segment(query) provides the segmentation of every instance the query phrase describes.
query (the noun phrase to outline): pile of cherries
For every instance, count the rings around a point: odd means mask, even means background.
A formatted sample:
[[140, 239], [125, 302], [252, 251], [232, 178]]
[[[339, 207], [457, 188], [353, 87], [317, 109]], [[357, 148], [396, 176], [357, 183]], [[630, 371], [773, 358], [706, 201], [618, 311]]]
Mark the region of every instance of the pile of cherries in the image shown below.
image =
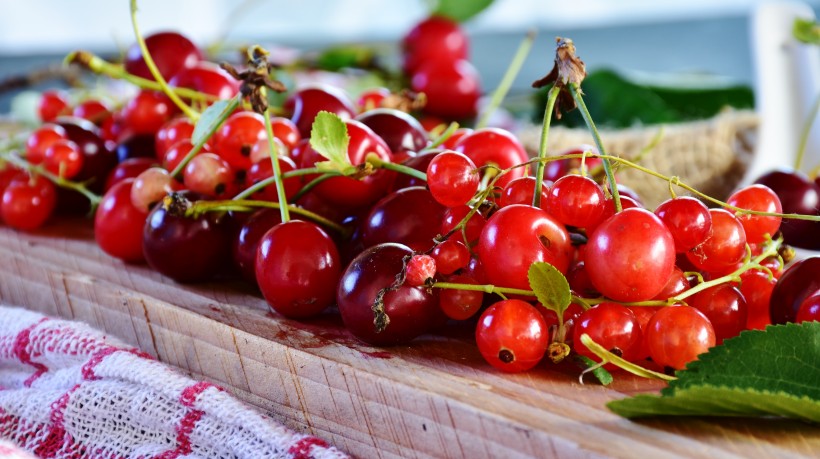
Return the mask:
[[[91, 98], [72, 104], [65, 92], [44, 92], [38, 111], [44, 123], [29, 135], [22, 156], [31, 168], [6, 162], [0, 175], [1, 219], [10, 227], [29, 231], [42, 225], [53, 212], [81, 213], [89, 210], [88, 199], [74, 187], [57, 187], [50, 177], [82, 184], [91, 192], [102, 194], [94, 218], [95, 239], [105, 253], [129, 263], [142, 263], [179, 282], [203, 282], [239, 276], [256, 285], [273, 310], [287, 318], [310, 319], [335, 304], [349, 332], [370, 345], [400, 345], [453, 321], [475, 320], [478, 349], [489, 363], [504, 371], [524, 371], [540, 363], [552, 342], [565, 342], [579, 354], [595, 357], [579, 339], [584, 334], [623, 359], [680, 369], [702, 352], [745, 329], [820, 317], [820, 257], [796, 262], [784, 273], [783, 259], [769, 248], [781, 229], [781, 217], [752, 215], [711, 207], [692, 197], [673, 197], [651, 211], [643, 207], [639, 196], [619, 184], [620, 212], [611, 193], [586, 174], [602, 164], [593, 148], [584, 146], [548, 161], [538, 192], [534, 164], [514, 134], [498, 128], [459, 128], [446, 138], [433, 138], [415, 115], [378, 106], [385, 89], [377, 87], [356, 103], [340, 88], [312, 84], [292, 91], [281, 115], [271, 117], [272, 139], [268, 138], [264, 116], [242, 108], [231, 114], [192, 159], [194, 124], [162, 93], [144, 89], [119, 107]], [[475, 74], [466, 60], [467, 40], [454, 22], [434, 17], [422, 22], [403, 39], [404, 68], [412, 77], [412, 89], [428, 94], [427, 113], [448, 120], [473, 117], [479, 91]], [[206, 62], [196, 46], [177, 32], [147, 36], [146, 43], [162, 75], [174, 87], [191, 89], [219, 100], [234, 97], [240, 84], [216, 65]], [[337, 116], [347, 129], [347, 158], [355, 167], [377, 158], [382, 167], [361, 168], [359, 176], [322, 176], [316, 164], [326, 160], [309, 139], [315, 119], [323, 111]], [[547, 262], [566, 277], [575, 299], [560, 318], [530, 295], [529, 267], [538, 262]], [[779, 214], [794, 189], [785, 178], [768, 179], [737, 191], [728, 198], [729, 206]], [[293, 219], [283, 221], [280, 209], [230, 204], [233, 196], [273, 176], [270, 141], [276, 143], [284, 200], [273, 183], [256, 191], [250, 199], [293, 206]], [[131, 74], [153, 80], [136, 45], [130, 49], [123, 67]], [[741, 274], [688, 295], [684, 292], [741, 270]], [[799, 211], [816, 214], [816, 196], [813, 206]]]

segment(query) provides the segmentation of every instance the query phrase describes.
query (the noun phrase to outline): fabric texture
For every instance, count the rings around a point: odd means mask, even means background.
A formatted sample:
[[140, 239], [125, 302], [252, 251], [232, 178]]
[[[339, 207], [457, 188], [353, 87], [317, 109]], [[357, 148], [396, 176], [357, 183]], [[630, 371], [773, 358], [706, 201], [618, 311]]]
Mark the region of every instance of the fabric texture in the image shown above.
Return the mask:
[[121, 458], [147, 459], [200, 458], [300, 458], [334, 459], [348, 457], [317, 437], [296, 433], [240, 401], [214, 384], [193, 380], [137, 349], [128, 346], [82, 323], [50, 318], [24, 309], [0, 305], [0, 453], [0, 457], [84, 458], [116, 459]]

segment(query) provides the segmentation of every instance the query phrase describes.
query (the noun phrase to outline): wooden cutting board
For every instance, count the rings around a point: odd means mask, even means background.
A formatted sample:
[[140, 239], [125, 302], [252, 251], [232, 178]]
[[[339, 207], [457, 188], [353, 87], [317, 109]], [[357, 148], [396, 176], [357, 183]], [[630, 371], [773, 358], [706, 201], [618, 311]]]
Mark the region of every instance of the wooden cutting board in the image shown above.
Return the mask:
[[618, 373], [612, 386], [581, 385], [573, 371], [550, 369], [546, 363], [526, 374], [506, 375], [493, 370], [477, 353], [470, 326], [451, 327], [440, 334], [422, 337], [410, 346], [380, 349], [362, 345], [346, 332], [335, 312], [309, 322], [288, 321], [271, 313], [259, 294], [239, 283], [180, 285], [143, 266], [126, 265], [107, 256], [95, 245], [90, 220], [56, 222], [31, 235], [0, 227], [0, 301], [61, 317], [84, 321], [140, 348], [196, 377], [213, 381], [295, 429], [320, 436], [341, 449], [359, 457], [444, 457], [448, 458], [581, 457], [815, 457], [820, 451], [820, 430], [815, 426], [783, 420], [686, 418], [632, 422], [608, 412], [605, 402], [635, 393], [658, 390], [663, 384]]

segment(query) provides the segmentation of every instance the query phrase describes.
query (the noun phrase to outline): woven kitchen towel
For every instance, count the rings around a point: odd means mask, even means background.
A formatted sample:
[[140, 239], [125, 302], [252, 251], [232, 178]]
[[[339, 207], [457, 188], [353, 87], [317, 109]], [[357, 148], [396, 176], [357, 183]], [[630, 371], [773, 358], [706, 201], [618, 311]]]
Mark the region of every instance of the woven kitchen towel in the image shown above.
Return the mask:
[[0, 440], [6, 440], [39, 457], [58, 458], [153, 458], [160, 459], [183, 458], [343, 458], [347, 456], [316, 437], [295, 433], [251, 408], [213, 384], [194, 381], [137, 349], [125, 345], [81, 323], [50, 318], [24, 309], [0, 306]]

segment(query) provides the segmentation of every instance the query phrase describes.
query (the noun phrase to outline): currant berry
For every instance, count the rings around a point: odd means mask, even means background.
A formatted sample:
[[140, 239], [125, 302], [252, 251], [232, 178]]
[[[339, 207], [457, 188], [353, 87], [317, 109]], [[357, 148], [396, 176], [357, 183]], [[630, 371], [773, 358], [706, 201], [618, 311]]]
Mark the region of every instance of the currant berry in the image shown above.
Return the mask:
[[131, 190], [131, 197], [133, 205], [138, 209], [148, 212], [154, 205], [162, 200], [169, 193], [180, 190], [183, 187], [165, 170], [158, 167], [152, 167], [139, 174], [136, 178]]
[[415, 254], [408, 261], [405, 270], [405, 283], [410, 286], [416, 287], [425, 285], [428, 279], [435, 277], [437, 270], [437, 265], [436, 261], [432, 256], [423, 254]]
[[19, 176], [11, 181], [5, 188], [2, 195], [2, 203], [0, 203], [0, 215], [4, 223], [15, 229], [29, 231], [39, 228], [46, 222], [53, 212], [56, 204], [56, 191], [52, 182], [42, 176], [36, 175], [32, 176]]
[[45, 152], [51, 145], [60, 140], [67, 140], [67, 134], [64, 128], [55, 124], [47, 123], [35, 129], [26, 141], [26, 160], [33, 164], [39, 164], [43, 162], [45, 158]]
[[[457, 289], [441, 289], [439, 292], [439, 306], [446, 316], [455, 320], [465, 320], [475, 315], [482, 306], [484, 298], [484, 293], [480, 291]], [[462, 284], [477, 285], [477, 281], [470, 276], [461, 274], [457, 274], [446, 278], [446, 282]]]
[[499, 370], [506, 372], [519, 372], [529, 370], [538, 364], [545, 354], [548, 344], [549, 335], [545, 320], [539, 311], [529, 303], [515, 299], [511, 299], [495, 303], [484, 312], [479, 319], [475, 335], [479, 351], [486, 361]]
[[743, 259], [745, 254], [746, 240], [745, 232], [741, 223], [734, 215], [723, 209], [710, 209], [712, 224], [712, 230], [709, 236], [700, 244], [686, 253], [688, 260], [699, 269], [706, 272], [717, 272], [734, 266]]
[[567, 175], [558, 179], [550, 189], [547, 205], [547, 211], [560, 222], [566, 225], [582, 228], [597, 226], [603, 216], [604, 194], [600, 186], [590, 178], [578, 175]]
[[[782, 208], [780, 200], [772, 190], [764, 185], [755, 184], [745, 187], [733, 193], [727, 200], [728, 204], [742, 209], [773, 213], [782, 213]], [[748, 243], [759, 243], [765, 241], [767, 236], [771, 237], [778, 231], [782, 217], [753, 215], [742, 215], [738, 218], [744, 229]]]
[[[621, 305], [614, 303], [602, 303], [585, 311], [577, 318], [573, 330], [573, 349], [580, 354], [589, 358], [597, 360], [597, 356], [581, 342], [581, 335], [586, 334], [595, 342], [611, 352], [629, 361], [636, 361], [642, 359], [642, 333], [640, 325], [633, 312]], [[616, 368], [610, 364], [608, 368]]]
[[183, 183], [186, 188], [196, 193], [213, 198], [224, 199], [234, 195], [236, 190], [234, 183], [234, 171], [227, 161], [213, 153], [204, 153], [195, 156], [185, 167], [183, 177]]
[[707, 238], [711, 231], [712, 223], [711, 215], [708, 208], [700, 201], [691, 197], [678, 197], [663, 202], [656, 208], [655, 213], [664, 223], [670, 231], [675, 243], [676, 252], [681, 253], [685, 252], [700, 244]]
[[646, 326], [646, 345], [653, 361], [660, 365], [678, 370], [684, 369], [688, 363], [696, 360], [698, 355], [702, 354], [715, 345], [715, 334], [712, 325], [704, 314], [691, 306], [671, 306], [662, 308], [653, 315]]
[[478, 189], [480, 179], [475, 164], [466, 155], [452, 151], [443, 151], [433, 158], [427, 168], [427, 176], [428, 186], [433, 197], [441, 204], [447, 207], [453, 207], [465, 204], [472, 199]]
[[68, 97], [64, 92], [56, 90], [49, 90], [42, 93], [37, 106], [37, 112], [41, 121], [48, 123], [53, 121], [59, 117], [71, 114], [71, 109]]
[[143, 229], [147, 217], [147, 213], [133, 206], [131, 199], [131, 188], [134, 182], [134, 178], [125, 178], [114, 185], [104, 195], [95, 213], [94, 226], [94, 234], [96, 242], [105, 253], [128, 262], [134, 263], [144, 261], [142, 246]]
[[[532, 205], [536, 183], [536, 179], [531, 176], [527, 176], [514, 179], [507, 184], [502, 190], [500, 195], [497, 199], [497, 203], [499, 207], [504, 207], [516, 204]], [[547, 206], [551, 183], [547, 181], [542, 181], [541, 188], [540, 208], [547, 211]]]
[[247, 112], [238, 112], [230, 116], [213, 136], [212, 143], [212, 150], [224, 159], [236, 170], [247, 170], [252, 164], [250, 156], [254, 145], [267, 138], [264, 119], [259, 113]]
[[449, 275], [467, 266], [470, 260], [470, 252], [466, 245], [459, 241], [455, 238], [451, 237], [437, 245], [431, 253], [436, 262], [437, 272], [444, 275]]
[[78, 175], [83, 166], [84, 156], [80, 153], [79, 148], [76, 143], [66, 139], [62, 139], [53, 143], [46, 149], [43, 164], [46, 170], [56, 175], [66, 179], [71, 179]]
[[692, 295], [688, 301], [689, 305], [696, 308], [708, 318], [713, 327], [715, 334], [716, 344], [721, 344], [724, 340], [738, 335], [746, 327], [748, 312], [745, 298], [737, 288], [730, 284], [719, 284]]

